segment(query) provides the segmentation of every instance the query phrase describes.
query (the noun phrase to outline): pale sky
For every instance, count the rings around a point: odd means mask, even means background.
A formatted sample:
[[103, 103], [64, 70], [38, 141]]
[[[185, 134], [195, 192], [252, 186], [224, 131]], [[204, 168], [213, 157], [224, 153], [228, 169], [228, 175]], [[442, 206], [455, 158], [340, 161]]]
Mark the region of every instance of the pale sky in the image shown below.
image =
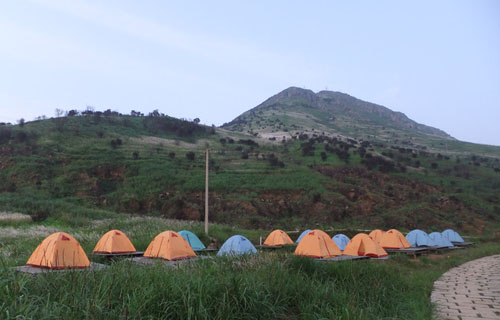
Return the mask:
[[133, 109], [147, 113], [155, 109], [175, 117], [200, 118], [202, 123], [221, 125], [289, 86], [298, 86], [318, 91], [326, 89], [341, 92], [400, 111], [415, 121], [442, 129], [458, 139], [472, 142], [500, 145], [500, 1], [256, 1], [144, 1], [17, 0], [0, 2], [0, 121], [13, 122], [21, 118], [31, 120], [40, 115], [53, 116], [55, 108], [84, 110], [88, 105], [100, 110], [109, 108], [127, 114]]

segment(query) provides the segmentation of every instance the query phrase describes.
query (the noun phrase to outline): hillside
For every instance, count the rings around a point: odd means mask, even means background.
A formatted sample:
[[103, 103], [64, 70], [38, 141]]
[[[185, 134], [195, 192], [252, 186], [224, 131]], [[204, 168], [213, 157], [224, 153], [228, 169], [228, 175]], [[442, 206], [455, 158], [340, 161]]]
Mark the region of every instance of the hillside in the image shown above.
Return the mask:
[[472, 144], [458, 141], [442, 130], [420, 124], [410, 119], [404, 114], [400, 112], [395, 112], [383, 106], [360, 100], [344, 93], [328, 91], [321, 91], [317, 93], [301, 88], [291, 87], [268, 99], [256, 107], [242, 114], [222, 127], [228, 130], [247, 133], [255, 136], [275, 140], [297, 137], [301, 134], [313, 134], [341, 138], [352, 138], [367, 141], [376, 141], [388, 143], [392, 145], [449, 154], [480, 153], [484, 156], [500, 157], [500, 148]]
[[[302, 229], [307, 226], [384, 228], [395, 227], [406, 229], [423, 228], [430, 231], [453, 227], [469, 233], [478, 233], [498, 226], [500, 215], [500, 161], [498, 157], [464, 153], [453, 155], [385, 142], [379, 140], [343, 139], [317, 131], [313, 134], [302, 132], [295, 139], [275, 140], [220, 128], [208, 127], [166, 116], [156, 111], [146, 116], [136, 113], [131, 116], [109, 111], [103, 112], [69, 112], [68, 116], [31, 122], [18, 126], [0, 125], [0, 210], [28, 213], [36, 220], [55, 219], [72, 224], [85, 223], [97, 217], [104, 218], [117, 212], [154, 215], [178, 219], [201, 220], [203, 216], [204, 168], [204, 149], [211, 149], [210, 199], [211, 221], [222, 222], [242, 227], [271, 229], [276, 227]], [[422, 127], [449, 141], [455, 142], [443, 133]]]

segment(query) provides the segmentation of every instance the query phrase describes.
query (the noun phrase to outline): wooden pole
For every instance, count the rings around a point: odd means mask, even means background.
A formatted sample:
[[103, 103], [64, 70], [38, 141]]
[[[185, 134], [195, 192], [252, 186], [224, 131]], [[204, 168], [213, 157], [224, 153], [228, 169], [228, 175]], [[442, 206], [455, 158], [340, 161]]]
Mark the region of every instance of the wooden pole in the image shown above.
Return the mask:
[[208, 217], [209, 213], [208, 204], [209, 199], [208, 192], [208, 188], [209, 168], [209, 151], [207, 148], [206, 153], [206, 167], [205, 186], [205, 232], [208, 236]]

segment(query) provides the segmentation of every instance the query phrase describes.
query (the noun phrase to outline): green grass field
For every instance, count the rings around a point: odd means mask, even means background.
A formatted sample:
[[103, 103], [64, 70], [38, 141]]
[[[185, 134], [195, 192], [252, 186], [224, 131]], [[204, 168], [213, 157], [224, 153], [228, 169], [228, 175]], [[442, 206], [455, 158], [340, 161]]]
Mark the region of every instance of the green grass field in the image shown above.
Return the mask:
[[[500, 252], [498, 236], [500, 209], [500, 166], [497, 148], [450, 142], [443, 152], [442, 141], [421, 134], [418, 139], [428, 139], [428, 151], [406, 147], [400, 142], [334, 140], [315, 133], [282, 142], [259, 139], [251, 135], [203, 126], [167, 117], [98, 116], [94, 115], [51, 119], [27, 123], [22, 126], [0, 126], [0, 210], [19, 214], [0, 214], [0, 319], [52, 319], [57, 318], [130, 319], [249, 319], [253, 318], [300, 319], [378, 319], [383, 318], [430, 319], [433, 311], [429, 299], [433, 283], [444, 271], [465, 261]], [[219, 246], [231, 235], [242, 234], [256, 244], [273, 229], [294, 230], [293, 239], [305, 228], [336, 229], [352, 236], [355, 229], [396, 228], [405, 231], [417, 228], [430, 232], [456, 228], [476, 243], [474, 248], [413, 260], [401, 255], [387, 261], [369, 261], [326, 263], [295, 257], [287, 249], [239, 259], [208, 259], [175, 269], [157, 265], [146, 267], [123, 261], [92, 260], [110, 265], [100, 272], [66, 272], [34, 277], [14, 273], [10, 267], [23, 265], [40, 242], [52, 232], [65, 231], [75, 236], [87, 253], [91, 252], [101, 235], [111, 229], [120, 229], [129, 236], [138, 250], [144, 250], [155, 235], [166, 230], [193, 230], [205, 244], [212, 242]], [[211, 149], [210, 194], [210, 236], [204, 235], [202, 223], [204, 206], [204, 151]], [[290, 119], [277, 116], [284, 123]]]
[[153, 217], [132, 217], [128, 215], [116, 215], [103, 219], [86, 221], [83, 226], [75, 226], [58, 219], [49, 219], [43, 222], [31, 222], [20, 216], [0, 220], [0, 318], [5, 319], [205, 319], [378, 319], [382, 318], [403, 319], [432, 319], [432, 306], [429, 299], [433, 282], [446, 270], [469, 260], [500, 252], [500, 242], [492, 238], [474, 239], [476, 244], [473, 248], [436, 255], [424, 256], [415, 260], [403, 255], [397, 255], [386, 261], [360, 261], [327, 263], [293, 256], [291, 250], [264, 251], [254, 256], [236, 259], [222, 258], [205, 259], [176, 268], [166, 267], [160, 263], [150, 266], [138, 265], [125, 260], [109, 261], [100, 258], [91, 260], [107, 264], [109, 268], [99, 271], [73, 271], [34, 276], [16, 273], [10, 267], [24, 264], [33, 250], [45, 236], [56, 231], [65, 231], [75, 236], [89, 255], [102, 234], [114, 227], [127, 233], [138, 250], [144, 250], [155, 235], [162, 231], [188, 229], [194, 231], [206, 243], [214, 238], [220, 244], [231, 235], [242, 234], [257, 244], [260, 236], [266, 236], [267, 231], [242, 229], [221, 225], [210, 225], [210, 237], [204, 236], [202, 223], [171, 220]]

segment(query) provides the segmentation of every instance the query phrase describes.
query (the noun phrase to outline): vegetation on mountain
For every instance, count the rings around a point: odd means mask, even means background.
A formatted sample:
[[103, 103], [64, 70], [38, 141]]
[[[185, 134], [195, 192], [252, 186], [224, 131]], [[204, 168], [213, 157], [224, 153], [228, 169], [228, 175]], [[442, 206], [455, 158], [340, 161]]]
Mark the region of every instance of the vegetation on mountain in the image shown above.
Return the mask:
[[[374, 228], [426, 228], [431, 231], [452, 227], [470, 233], [477, 233], [498, 225], [500, 201], [497, 195], [500, 188], [500, 148], [477, 146], [477, 153], [473, 153], [475, 145], [468, 145], [465, 152], [451, 147], [434, 151], [437, 146], [430, 148], [378, 139], [370, 140], [331, 134], [314, 129], [274, 139], [201, 125], [196, 121], [181, 120], [169, 117], [156, 110], [146, 115], [133, 111], [127, 116], [108, 110], [103, 112], [88, 110], [81, 112], [71, 109], [65, 116], [28, 122], [21, 125], [0, 125], [0, 209], [28, 213], [37, 221], [52, 217], [77, 223], [100, 216], [106, 217], [116, 212], [155, 215], [176, 219], [201, 220], [204, 212], [204, 150], [211, 149], [210, 199], [211, 221], [228, 223], [249, 228], [300, 228], [316, 226], [358, 226]], [[323, 98], [311, 94], [300, 99], [306, 101]], [[461, 146], [460, 142], [443, 137], [439, 139]]]
[[[110, 110], [58, 111], [56, 118], [41, 117], [33, 122], [19, 121], [18, 125], [0, 124], [0, 211], [12, 212], [0, 216], [0, 318], [203, 318], [218, 319], [268, 318], [287, 319], [314, 318], [388, 318], [431, 319], [432, 307], [429, 298], [433, 282], [446, 270], [463, 262], [499, 252], [500, 186], [500, 147], [476, 145], [455, 140], [439, 130], [414, 123], [403, 115], [341, 94], [324, 92], [314, 94], [293, 87], [221, 128], [202, 126], [198, 118], [191, 121], [172, 118], [156, 110], [145, 115], [136, 111], [124, 115]], [[98, 272], [62, 272], [35, 278], [17, 274], [9, 267], [24, 264], [38, 243], [53, 232], [63, 230], [75, 236], [89, 254], [100, 236], [111, 229], [120, 229], [130, 237], [138, 250], [144, 250], [155, 235], [163, 231], [187, 229], [196, 233], [204, 243], [219, 246], [231, 235], [242, 234], [256, 244], [275, 227], [289, 231], [293, 238], [306, 228], [335, 229], [350, 236], [357, 233], [356, 229], [422, 229], [428, 232], [454, 228], [476, 243], [476, 247], [412, 260], [403, 254], [386, 261], [327, 263], [291, 256], [288, 249], [237, 259], [204, 259], [172, 270], [159, 264], [147, 267], [123, 261], [92, 260], [108, 264], [108, 268]], [[210, 236], [203, 232], [205, 152], [208, 148], [210, 152]]]

